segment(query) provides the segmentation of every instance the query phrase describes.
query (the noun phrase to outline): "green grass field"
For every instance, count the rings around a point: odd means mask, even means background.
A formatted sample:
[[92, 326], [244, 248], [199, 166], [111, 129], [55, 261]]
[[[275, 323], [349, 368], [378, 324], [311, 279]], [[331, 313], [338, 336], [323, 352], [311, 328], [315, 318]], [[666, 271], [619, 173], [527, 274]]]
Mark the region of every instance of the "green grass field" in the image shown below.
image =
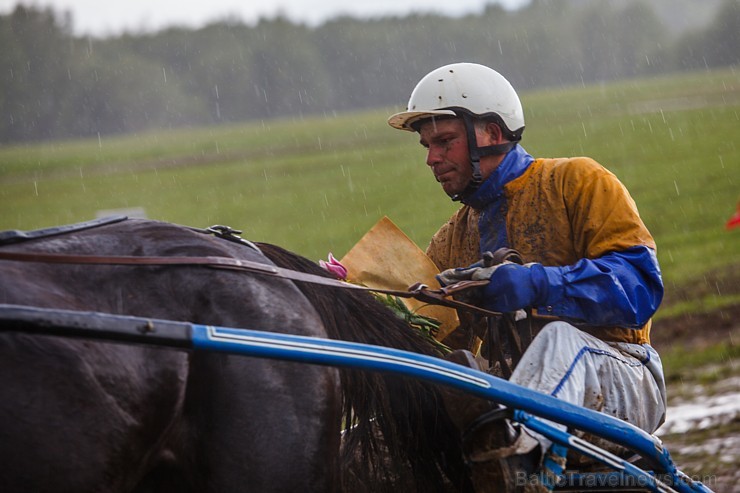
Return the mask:
[[[30, 229], [87, 220], [103, 209], [143, 207], [150, 218], [196, 226], [226, 224], [243, 230], [246, 238], [275, 243], [317, 260], [331, 251], [340, 258], [381, 216], [387, 215], [424, 249], [430, 236], [457, 207], [443, 194], [424, 163], [425, 154], [414, 135], [396, 131], [387, 126], [384, 119], [398, 107], [374, 111], [212, 127], [148, 132], [129, 136], [95, 136], [87, 140], [0, 147], [0, 229]], [[630, 189], [645, 221], [656, 238], [667, 288], [690, 293], [691, 285], [704, 284], [699, 296], [716, 303], [737, 302], [737, 297], [710, 286], [740, 264], [740, 230], [728, 231], [723, 228], [740, 198], [738, 179], [740, 168], [740, 68], [720, 70], [522, 94], [527, 124], [523, 145], [533, 156], [591, 156], [613, 171]]]

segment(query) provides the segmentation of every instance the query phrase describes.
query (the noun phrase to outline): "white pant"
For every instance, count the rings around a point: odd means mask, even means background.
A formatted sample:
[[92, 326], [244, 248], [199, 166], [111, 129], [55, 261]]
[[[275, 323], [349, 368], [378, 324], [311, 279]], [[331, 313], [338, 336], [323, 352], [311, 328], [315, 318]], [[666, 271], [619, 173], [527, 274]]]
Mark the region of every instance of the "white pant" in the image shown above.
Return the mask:
[[[574, 404], [606, 413], [628, 422], [650, 433], [654, 432], [664, 421], [666, 407], [664, 378], [660, 359], [656, 351], [648, 345], [621, 343], [607, 343], [565, 322], [560, 321], [549, 324], [536, 336], [512, 374], [510, 381], [528, 388], [534, 389]], [[622, 449], [602, 440], [595, 440], [595, 444], [615, 453], [620, 453]], [[544, 437], [535, 436], [545, 449], [551, 444]]]

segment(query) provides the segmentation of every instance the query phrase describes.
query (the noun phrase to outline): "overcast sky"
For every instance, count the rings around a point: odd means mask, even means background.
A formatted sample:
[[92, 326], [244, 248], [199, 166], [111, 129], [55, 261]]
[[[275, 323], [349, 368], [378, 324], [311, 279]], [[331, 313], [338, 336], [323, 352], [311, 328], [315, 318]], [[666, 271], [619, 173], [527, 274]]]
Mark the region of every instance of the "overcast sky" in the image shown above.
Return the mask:
[[41, 6], [50, 6], [59, 11], [69, 11], [73, 14], [74, 28], [77, 34], [92, 34], [99, 35], [119, 33], [124, 30], [155, 30], [172, 24], [193, 27], [201, 26], [210, 21], [230, 16], [235, 16], [251, 25], [261, 17], [273, 17], [280, 11], [293, 21], [316, 25], [329, 18], [344, 14], [360, 17], [387, 15], [402, 15], [413, 11], [432, 12], [455, 15], [482, 11], [487, 3], [497, 3], [508, 8], [517, 8], [529, 0], [199, 0], [0, 0], [0, 13], [7, 14], [18, 4]]

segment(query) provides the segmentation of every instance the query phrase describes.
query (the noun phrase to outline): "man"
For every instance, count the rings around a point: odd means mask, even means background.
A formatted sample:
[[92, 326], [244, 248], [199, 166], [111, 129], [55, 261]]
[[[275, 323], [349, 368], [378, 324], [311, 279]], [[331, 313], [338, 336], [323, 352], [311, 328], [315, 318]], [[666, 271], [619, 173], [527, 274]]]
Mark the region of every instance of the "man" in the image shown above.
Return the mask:
[[[525, 126], [519, 96], [504, 77], [486, 66], [461, 62], [439, 68], [422, 78], [412, 93], [407, 110], [389, 117], [391, 127], [419, 133], [421, 144], [428, 149], [426, 162], [446, 194], [463, 205], [434, 236], [426, 252], [440, 270], [440, 283], [448, 284], [463, 280], [491, 280], [480, 292], [480, 304], [489, 310], [508, 313], [531, 307], [539, 314], [554, 318], [537, 334], [509, 379], [513, 382], [625, 420], [651, 433], [662, 423], [665, 412], [665, 392], [660, 358], [649, 344], [650, 320], [662, 298], [663, 288], [653, 240], [639, 216], [633, 199], [615, 176], [590, 158], [533, 159], [519, 144]], [[519, 252], [525, 264], [510, 263], [488, 266], [479, 261], [485, 252], [493, 252], [505, 246]], [[542, 447], [550, 446], [543, 437], [536, 437]]]

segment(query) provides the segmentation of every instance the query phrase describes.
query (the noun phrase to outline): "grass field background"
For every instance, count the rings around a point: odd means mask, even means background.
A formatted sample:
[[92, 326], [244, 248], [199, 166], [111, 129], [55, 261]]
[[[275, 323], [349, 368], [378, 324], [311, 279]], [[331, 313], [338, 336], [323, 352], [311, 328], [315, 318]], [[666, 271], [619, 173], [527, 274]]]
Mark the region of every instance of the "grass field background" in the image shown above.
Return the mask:
[[[389, 108], [359, 113], [317, 116], [225, 126], [158, 131], [126, 136], [97, 135], [85, 140], [0, 147], [0, 229], [30, 229], [87, 220], [103, 209], [142, 207], [150, 218], [195, 226], [226, 224], [242, 230], [248, 239], [275, 243], [316, 260], [331, 252], [340, 258], [382, 215], [389, 215], [421, 248], [457, 207], [444, 195], [424, 163], [425, 155], [416, 135], [392, 130], [385, 122], [388, 115], [402, 108]], [[522, 94], [527, 126], [522, 145], [534, 156], [554, 157], [588, 155], [611, 170], [627, 185], [656, 241], [668, 293], [681, 293], [683, 304], [707, 306], [740, 301], [739, 289], [723, 289], [740, 278], [740, 228], [729, 232], [723, 227], [740, 198], [740, 67]]]

